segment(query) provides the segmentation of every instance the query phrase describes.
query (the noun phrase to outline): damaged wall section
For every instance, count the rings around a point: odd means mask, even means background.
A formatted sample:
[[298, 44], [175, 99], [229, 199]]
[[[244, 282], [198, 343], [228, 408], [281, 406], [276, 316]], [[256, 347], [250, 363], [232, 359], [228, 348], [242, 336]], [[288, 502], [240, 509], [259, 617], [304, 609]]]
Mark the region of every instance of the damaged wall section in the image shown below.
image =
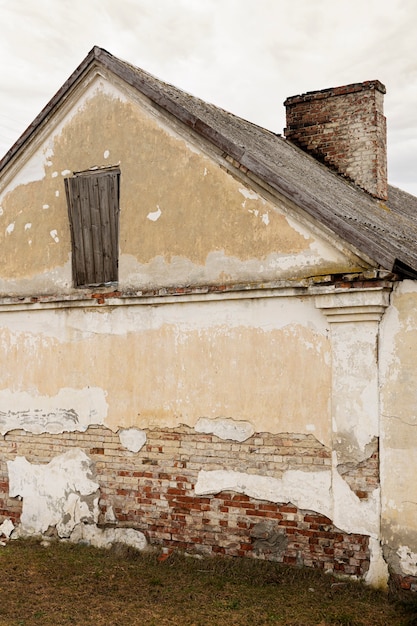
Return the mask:
[[[14, 431], [7, 434], [1, 444], [1, 476], [0, 513], [27, 527], [27, 519], [32, 506], [26, 491], [17, 487], [15, 469], [21, 457], [25, 456], [27, 468], [36, 463], [32, 476], [39, 474], [39, 452], [42, 451], [44, 473], [54, 465], [61, 468], [60, 474], [66, 474], [66, 461], [77, 459], [78, 467], [86, 473], [83, 480], [91, 481], [89, 492], [93, 495], [98, 484], [100, 489], [98, 508], [93, 507], [90, 517], [95, 517], [103, 529], [134, 529], [143, 533], [151, 543], [174, 546], [193, 552], [267, 558], [281, 562], [311, 566], [335, 573], [365, 577], [369, 571], [372, 554], [369, 535], [336, 527], [328, 515], [332, 507], [332, 493], [314, 510], [306, 510], [288, 501], [276, 502], [225, 489], [208, 494], [198, 494], [198, 484], [203, 467], [206, 472], [223, 472], [230, 477], [238, 470], [248, 481], [279, 480], [296, 473], [302, 474], [307, 482], [318, 475], [326, 482], [331, 475], [331, 452], [311, 435], [255, 433], [243, 442], [228, 440], [184, 426], [174, 429], [154, 429], [146, 431], [146, 442], [138, 452], [132, 452], [123, 445], [118, 434], [101, 426], [94, 426], [83, 433], [41, 434], [35, 435], [21, 431]], [[94, 520], [72, 516], [72, 527], [78, 521], [87, 527]], [[12, 497], [21, 491], [23, 495], [23, 513], [21, 500]], [[55, 520], [44, 520], [43, 528]], [[13, 491], [8, 495], [9, 481]]]

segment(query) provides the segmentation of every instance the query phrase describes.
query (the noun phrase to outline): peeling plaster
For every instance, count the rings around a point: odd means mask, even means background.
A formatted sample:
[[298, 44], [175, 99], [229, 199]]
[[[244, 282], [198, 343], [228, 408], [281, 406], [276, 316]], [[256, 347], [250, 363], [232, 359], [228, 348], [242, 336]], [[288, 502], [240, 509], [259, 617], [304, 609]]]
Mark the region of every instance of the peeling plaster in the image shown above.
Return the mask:
[[55, 243], [59, 243], [60, 240], [59, 239], [58, 235], [57, 230], [54, 229], [50, 231], [50, 235], [55, 242]]
[[[120, 277], [119, 284], [125, 288], [132, 288], [138, 285], [154, 288], [160, 286], [190, 284], [195, 285], [222, 282], [231, 283], [249, 281], [253, 281], [255, 275], [258, 282], [300, 278], [318, 273], [323, 274], [340, 272], [342, 267], [346, 271], [347, 258], [324, 242], [313, 242], [306, 249], [294, 253], [288, 252], [272, 252], [261, 259], [257, 258], [242, 259], [223, 250], [215, 250], [209, 251], [203, 263], [199, 264], [184, 256], [174, 254], [169, 257], [158, 253], [146, 263], [141, 263], [132, 254], [120, 253]], [[149, 220], [156, 222], [160, 216], [159, 210], [147, 214]], [[270, 225], [270, 217], [262, 213], [262, 223]], [[225, 276], [231, 277], [226, 281], [221, 279]]]
[[162, 214], [162, 212], [159, 206], [157, 204], [157, 210], [153, 212], [149, 212], [146, 218], [152, 221], [155, 222], [159, 219]]
[[7, 390], [0, 391], [0, 431], [2, 435], [12, 430], [21, 429], [36, 434], [47, 432], [53, 434], [78, 431], [83, 433], [91, 424], [103, 424], [107, 413], [107, 405], [105, 393], [103, 389], [90, 387], [82, 389], [61, 389], [57, 395], [49, 397], [37, 395], [33, 396], [26, 392], [14, 392]]
[[102, 548], [109, 549], [113, 544], [121, 543], [142, 552], [147, 546], [147, 541], [145, 535], [139, 531], [129, 528], [113, 528], [101, 529], [93, 524], [78, 524], [74, 529], [71, 535], [70, 540], [75, 543], [84, 542], [97, 548]]
[[400, 559], [401, 569], [404, 575], [417, 576], [417, 553], [412, 551], [407, 545], [401, 547], [397, 550], [397, 554]]
[[417, 486], [415, 479], [417, 467], [417, 461], [415, 453], [417, 420], [416, 359], [417, 335], [417, 281], [405, 280], [396, 284], [391, 296], [391, 304], [381, 323], [379, 356], [380, 360], [381, 408], [381, 481], [383, 497], [382, 502], [382, 537], [385, 552], [391, 567], [397, 574], [417, 576], [417, 545], [416, 520]]
[[291, 502], [296, 506], [302, 509], [319, 511], [331, 519], [333, 515], [332, 504], [330, 500], [331, 480], [331, 471], [304, 472], [300, 470], [289, 470], [283, 474], [282, 478], [276, 478], [267, 476], [253, 475], [241, 472], [218, 470], [207, 471], [202, 469], [198, 475], [198, 479], [195, 488], [196, 495], [216, 494], [222, 491], [233, 491], [244, 494], [257, 499], [278, 503], [283, 502]]
[[31, 182], [44, 180], [45, 174], [45, 170], [43, 164], [43, 160], [38, 154], [34, 154], [21, 166], [13, 178], [12, 184], [6, 188], [5, 195], [17, 187]]
[[[76, 308], [2, 313], [0, 345], [8, 357], [9, 367], [1, 374], [0, 409], [3, 413], [3, 430], [22, 427], [18, 416], [13, 418], [12, 413], [23, 412], [24, 416], [35, 409], [46, 414], [43, 432], [49, 432], [51, 421], [56, 432], [83, 430], [90, 424], [104, 424], [116, 432], [121, 428], [162, 426], [175, 427], [181, 422], [193, 428], [201, 416], [212, 418], [224, 416], [253, 423], [259, 432], [283, 432], [283, 425], [292, 432], [305, 432], [305, 424], [316, 422], [316, 438], [326, 446], [330, 446], [329, 397], [330, 381], [328, 329], [325, 318], [315, 307], [312, 298], [283, 297], [241, 300], [175, 302], [162, 306], [108, 306], [101, 308]], [[75, 411], [78, 422], [71, 416], [62, 427], [63, 415], [53, 416], [57, 409]], [[297, 394], [289, 394], [288, 389], [298, 376], [303, 377], [303, 385]], [[203, 388], [195, 374], [196, 367], [205, 368], [205, 384]], [[102, 353], [112, 354], [119, 364], [116, 371]], [[19, 354], [23, 354], [32, 367], [21, 370]], [[79, 381], [90, 386], [80, 390], [76, 388]], [[35, 424], [34, 415], [30, 415], [26, 422]], [[161, 371], [161, 361], [168, 366]]]
[[[277, 201], [267, 200], [238, 180], [206, 153], [204, 144], [182, 128], [171, 125], [140, 97], [133, 98], [130, 90], [117, 87], [104, 77], [91, 72], [82, 86], [74, 92], [57, 114], [50, 119], [41, 144], [34, 142], [26, 152], [37, 165], [40, 176], [26, 174], [22, 182], [16, 174], [6, 188], [2, 205], [12, 221], [16, 212], [24, 207], [23, 221], [33, 221], [33, 245], [27, 247], [25, 262], [16, 262], [17, 237], [5, 238], [4, 253], [10, 278], [17, 279], [16, 293], [26, 292], [25, 281], [45, 270], [45, 280], [40, 293], [51, 290], [56, 292], [65, 285], [55, 281], [54, 271], [68, 260], [71, 244], [61, 173], [105, 164], [110, 153], [114, 163], [123, 162], [123, 207], [120, 224], [120, 241], [119, 286], [124, 289], [185, 284], [201, 285], [219, 281], [231, 283], [303, 278], [318, 270], [322, 274], [345, 272], [364, 264], [348, 251], [341, 252], [327, 243], [327, 235], [315, 234], [300, 224], [293, 226], [287, 216], [287, 208]], [[59, 232], [59, 243], [45, 255], [45, 241], [53, 245], [49, 235], [52, 230]], [[172, 180], [172, 185], [162, 187], [160, 162], [164, 164], [164, 176]], [[157, 206], [169, 207], [162, 219], [151, 221], [161, 209], [153, 210]], [[39, 216], [35, 206], [50, 205], [48, 215]], [[183, 237], [177, 236], [177, 223], [187, 226]], [[20, 172], [29, 166], [18, 160], [15, 169]], [[70, 273], [65, 291], [74, 292]], [[256, 224], [247, 210], [259, 211]], [[138, 193], [142, 200], [142, 210], [137, 210]], [[136, 146], [141, 145], [139, 161]], [[242, 198], [248, 207], [242, 209]], [[11, 293], [5, 284], [4, 293]], [[200, 229], [204, 219], [204, 234]], [[209, 170], [210, 176], [201, 176]]]
[[375, 588], [386, 589], [389, 577], [389, 571], [387, 562], [384, 559], [381, 544], [379, 539], [370, 536], [369, 542], [370, 554], [370, 567], [364, 578], [365, 582]]
[[255, 200], [261, 199], [260, 198], [259, 194], [258, 194], [252, 190], [247, 188], [239, 188], [239, 191], [246, 199]]
[[10, 519], [5, 519], [1, 525], [0, 526], [0, 536], [10, 537], [15, 528], [14, 524], [13, 523]]
[[132, 452], [136, 453], [140, 451], [143, 446], [146, 442], [147, 438], [146, 432], [142, 430], [132, 428], [128, 429], [120, 430], [118, 434], [122, 445], [127, 449]]
[[[290, 502], [300, 509], [313, 511], [328, 517], [338, 529], [350, 534], [360, 534], [370, 536], [370, 568], [366, 577], [366, 582], [377, 587], [385, 587], [388, 579], [388, 568], [384, 560], [379, 538], [380, 492], [379, 488], [375, 489], [367, 500], [360, 500], [336, 471], [305, 472], [298, 470], [289, 470], [280, 478], [248, 474], [240, 472], [221, 470], [206, 471], [201, 470], [195, 488], [196, 495], [206, 495], [219, 493], [223, 491], [234, 491], [256, 499], [279, 503]], [[417, 570], [417, 555], [411, 555], [411, 562], [416, 558], [416, 572]]]
[[195, 488], [196, 495], [205, 495], [218, 493], [222, 491], [235, 491], [257, 499], [270, 501], [276, 503], [290, 502], [301, 509], [315, 511], [331, 519], [336, 526], [345, 532], [362, 534], [374, 537], [378, 537], [379, 523], [379, 489], [373, 491], [368, 501], [359, 499], [336, 471], [327, 470], [312, 472], [297, 470], [289, 470], [283, 474], [282, 478], [256, 475], [239, 472], [222, 470], [216, 470], [210, 471], [200, 470]]
[[97, 523], [99, 514], [98, 497], [99, 484], [92, 480], [92, 463], [88, 456], [80, 449], [75, 448], [63, 454], [52, 459], [48, 464], [42, 465], [31, 464], [25, 457], [18, 457], [14, 460], [7, 462], [9, 478], [9, 497], [23, 497], [23, 503], [19, 529], [20, 535], [31, 535], [42, 534], [51, 527], [56, 528], [59, 537], [69, 537], [77, 524], [81, 522]]
[[241, 421], [237, 421], [230, 418], [221, 418], [211, 419], [203, 417], [197, 421], [195, 428], [196, 432], [209, 434], [213, 434], [222, 439], [227, 440], [232, 440], [242, 442], [249, 438], [254, 434], [255, 430], [253, 426], [250, 422]]
[[7, 297], [16, 295], [25, 296], [23, 295], [31, 296], [35, 293], [41, 293], [44, 295], [60, 293], [69, 293], [72, 284], [71, 265], [71, 261], [68, 254], [68, 261], [62, 265], [56, 267], [49, 273], [44, 272], [34, 273], [29, 277], [17, 279], [10, 278], [4, 279], [0, 278], [0, 294], [5, 294]]

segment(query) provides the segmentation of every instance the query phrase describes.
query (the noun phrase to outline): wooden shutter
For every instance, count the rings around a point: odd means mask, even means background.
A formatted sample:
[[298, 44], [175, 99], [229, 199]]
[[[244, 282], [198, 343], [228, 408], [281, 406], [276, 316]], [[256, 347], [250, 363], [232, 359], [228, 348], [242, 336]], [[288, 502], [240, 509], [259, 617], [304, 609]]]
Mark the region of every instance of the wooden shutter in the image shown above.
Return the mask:
[[73, 279], [76, 286], [98, 285], [118, 281], [119, 183], [121, 172], [117, 169], [107, 170], [90, 171], [77, 174], [70, 178], [65, 179], [65, 186], [71, 232]]

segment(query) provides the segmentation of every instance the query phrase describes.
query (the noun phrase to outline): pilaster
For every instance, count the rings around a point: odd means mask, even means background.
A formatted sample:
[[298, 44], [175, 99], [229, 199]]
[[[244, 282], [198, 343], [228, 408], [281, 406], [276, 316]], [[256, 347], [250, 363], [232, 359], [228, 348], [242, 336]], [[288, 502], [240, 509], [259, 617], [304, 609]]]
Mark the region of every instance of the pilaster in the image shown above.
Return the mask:
[[373, 585], [386, 585], [388, 574], [382, 555], [380, 543], [380, 487], [378, 474], [370, 479], [375, 481], [370, 492], [358, 495], [347, 479], [347, 475], [366, 481], [368, 477], [363, 475], [364, 464], [378, 451], [380, 428], [378, 360], [378, 345], [379, 323], [389, 302], [390, 288], [353, 290], [316, 295], [316, 307], [322, 310], [328, 321], [330, 329], [332, 364], [331, 414], [332, 418], [332, 480], [333, 520], [336, 527], [350, 520], [352, 528], [361, 528], [361, 533], [369, 535], [371, 558], [370, 567], [366, 580]]

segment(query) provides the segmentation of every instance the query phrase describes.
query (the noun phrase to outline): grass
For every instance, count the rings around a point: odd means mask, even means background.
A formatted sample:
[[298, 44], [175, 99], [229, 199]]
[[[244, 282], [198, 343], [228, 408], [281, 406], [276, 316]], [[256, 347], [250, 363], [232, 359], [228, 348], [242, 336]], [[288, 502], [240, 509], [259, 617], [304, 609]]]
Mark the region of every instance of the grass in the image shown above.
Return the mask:
[[359, 583], [341, 581], [313, 570], [286, 567], [276, 563], [241, 559], [214, 558], [201, 560], [182, 556], [175, 552], [163, 561], [157, 553], [135, 553], [119, 546], [109, 551], [65, 543], [52, 543], [48, 548], [35, 541], [17, 540], [0, 549], [0, 626], [67, 626], [152, 626], [175, 625], [188, 626], [225, 625], [254, 626], [269, 625], [308, 626], [403, 626], [416, 623], [408, 606], [394, 602], [385, 594], [368, 588]]

